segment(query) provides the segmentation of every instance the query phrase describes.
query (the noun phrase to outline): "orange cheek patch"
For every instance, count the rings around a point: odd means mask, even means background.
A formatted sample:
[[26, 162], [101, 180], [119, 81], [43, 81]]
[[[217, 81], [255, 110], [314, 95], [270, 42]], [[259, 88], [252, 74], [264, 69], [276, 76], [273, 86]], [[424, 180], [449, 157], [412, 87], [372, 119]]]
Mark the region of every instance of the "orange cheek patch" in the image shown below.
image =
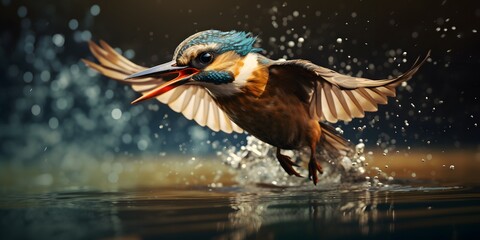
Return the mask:
[[211, 64], [204, 69], [204, 71], [209, 71], [213, 70], [218, 71], [227, 71], [233, 67], [237, 62], [239, 58], [239, 56], [233, 52], [227, 52], [217, 56]]
[[241, 68], [244, 66], [244, 62], [243, 60], [239, 60], [235, 66], [234, 70], [233, 72], [235, 77], [239, 75], [240, 73]]

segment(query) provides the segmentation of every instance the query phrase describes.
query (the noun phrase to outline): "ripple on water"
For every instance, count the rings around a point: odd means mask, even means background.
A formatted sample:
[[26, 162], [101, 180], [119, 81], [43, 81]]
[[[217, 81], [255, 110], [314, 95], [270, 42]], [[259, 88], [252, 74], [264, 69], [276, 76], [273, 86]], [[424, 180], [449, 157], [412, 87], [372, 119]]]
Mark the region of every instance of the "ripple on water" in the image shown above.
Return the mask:
[[0, 200], [0, 223], [2, 239], [35, 237], [37, 239], [50, 239], [56, 237], [74, 239], [104, 238], [133, 236], [137, 239], [152, 238], [186, 238], [202, 236], [202, 238], [235, 239], [273, 234], [277, 236], [295, 236], [299, 238], [322, 237], [328, 238], [369, 237], [407, 237], [418, 236], [420, 230], [434, 238], [456, 235], [460, 237], [479, 232], [477, 227], [480, 222], [480, 189], [476, 188], [400, 185], [391, 185], [387, 187], [375, 188], [352, 184], [347, 186], [337, 184], [329, 188], [324, 187], [314, 190], [310, 188], [280, 187], [272, 185], [264, 186], [228, 187], [215, 188], [193, 187], [180, 189], [170, 188], [140, 189], [111, 192], [91, 191], [75, 191], [25, 195], [7, 195]]

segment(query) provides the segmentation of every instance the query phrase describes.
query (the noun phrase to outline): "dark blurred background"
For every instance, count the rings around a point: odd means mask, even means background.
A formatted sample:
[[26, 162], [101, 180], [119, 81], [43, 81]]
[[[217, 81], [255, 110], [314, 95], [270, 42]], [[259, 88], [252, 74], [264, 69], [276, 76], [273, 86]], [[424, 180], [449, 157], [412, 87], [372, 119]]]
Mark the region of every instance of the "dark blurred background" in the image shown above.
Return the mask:
[[398, 89], [398, 97], [362, 119], [336, 125], [343, 129], [345, 136], [355, 142], [364, 141], [368, 147], [392, 148], [409, 150], [432, 148], [448, 151], [457, 148], [480, 148], [479, 74], [480, 1], [379, 1], [340, 0], [336, 1], [108, 1], [73, 0], [67, 1], [24, 1], [0, 0], [0, 77], [2, 85], [0, 89], [0, 160], [21, 163], [33, 161], [58, 161], [68, 165], [73, 161], [82, 161], [148, 154], [159, 156], [184, 154], [193, 156], [214, 154], [225, 147], [245, 145], [245, 135], [230, 135], [213, 132], [187, 120], [181, 115], [154, 101], [133, 105], [128, 104], [139, 95], [130, 89], [89, 70], [80, 62], [81, 58], [93, 59], [87, 47], [87, 40], [105, 40], [135, 62], [149, 67], [170, 60], [177, 44], [195, 32], [208, 29], [249, 31], [258, 36], [260, 45], [270, 58], [302, 58], [343, 73], [371, 78], [380, 78], [397, 75], [409, 68], [417, 57], [432, 51], [431, 58], [407, 84]]

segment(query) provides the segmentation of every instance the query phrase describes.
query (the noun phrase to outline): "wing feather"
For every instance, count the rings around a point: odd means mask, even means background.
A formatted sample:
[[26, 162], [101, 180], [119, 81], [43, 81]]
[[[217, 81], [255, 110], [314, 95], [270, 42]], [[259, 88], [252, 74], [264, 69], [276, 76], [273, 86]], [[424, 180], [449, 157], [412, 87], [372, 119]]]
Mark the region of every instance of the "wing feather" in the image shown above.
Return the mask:
[[138, 65], [130, 61], [124, 57], [116, 51], [108, 44], [105, 41], [101, 40], [100, 41], [100, 45], [113, 57], [109, 58], [113, 60], [116, 62], [121, 62], [124, 64], [120, 64], [126, 68], [124, 69], [129, 69], [130, 71], [137, 72], [141, 71], [146, 69], [147, 68]]
[[205, 91], [198, 91], [196, 95], [196, 100], [193, 107], [194, 108], [193, 115], [194, 120], [197, 115], [198, 111], [199, 113], [200, 106], [204, 98], [204, 96], [208, 93]]
[[193, 87], [189, 87], [185, 90], [186, 94], [185, 99], [184, 99], [182, 104], [179, 110], [180, 112], [184, 112], [186, 108], [191, 102], [196, 92], [196, 89], [198, 88]]
[[333, 123], [337, 122], [336, 118], [331, 111], [332, 108], [330, 108], [327, 98], [326, 94], [326, 90], [323, 88], [319, 90], [321, 91], [321, 93], [322, 111], [322, 113], [326, 120]]
[[142, 85], [132, 84], [132, 89], [138, 92], [147, 92], [154, 89], [154, 88], [158, 86], [156, 84]]
[[118, 72], [125, 73], [129, 72], [128, 71], [127, 69], [121, 68], [123, 67], [113, 62], [112, 61], [108, 55], [108, 52], [101, 48], [93, 42], [89, 42], [89, 48], [93, 55], [97, 58], [101, 65], [114, 70]]
[[377, 109], [376, 105], [370, 99], [363, 91], [357, 91], [360, 89], [358, 89], [354, 91], [350, 91], [352, 92], [354, 97], [359, 101], [360, 105], [362, 108], [362, 110], [370, 112], [376, 111]]
[[[168, 104], [170, 108], [176, 112], [181, 112], [181, 108], [184, 102], [189, 90], [187, 87], [185, 90], [181, 89], [174, 89], [172, 90], [173, 92], [169, 100], [169, 102]], [[179, 91], [179, 90], [183, 90], [184, 91]]]
[[334, 102], [337, 107], [337, 113], [338, 119], [342, 119], [345, 121], [349, 121], [352, 119], [350, 111], [348, 108], [348, 106], [343, 96], [336, 86], [332, 86], [332, 89], [331, 89]]
[[327, 83], [321, 83], [323, 84], [322, 93], [323, 94], [325, 95], [326, 102], [325, 106], [331, 114], [332, 120], [336, 122], [337, 121], [333, 119], [337, 119], [338, 117], [336, 109], [336, 106], [334, 101], [332, 95], [331, 85]]
[[214, 106], [216, 105], [216, 103], [212, 101], [211, 101], [209, 105], [208, 124], [214, 131], [218, 131], [221, 129], [220, 125], [219, 112], [219, 108]]
[[[178, 87], [171, 90], [169, 91], [172, 92], [172, 93], [168, 101], [169, 106], [171, 107], [173, 106], [177, 107], [177, 105], [172, 104], [184, 93], [187, 88], [178, 88]], [[178, 112], [177, 108], [172, 108], [173, 110]], [[181, 101], [183, 100], [182, 98]]]
[[[296, 78], [279, 76], [273, 79], [281, 79], [284, 81], [293, 81], [304, 86], [305, 92], [297, 95], [300, 97], [306, 94], [310, 96], [309, 104], [309, 111], [312, 117], [319, 120], [325, 120], [332, 123], [339, 121], [337, 120], [349, 121], [353, 118], [359, 118], [364, 116], [364, 112], [369, 112], [378, 111], [378, 104], [386, 104], [388, 101], [388, 97], [394, 97], [396, 93], [395, 87], [411, 78], [425, 62], [431, 53], [429, 51], [426, 56], [422, 61], [416, 60], [411, 69], [396, 78], [390, 79], [373, 80], [365, 78], [352, 77], [338, 73], [330, 69], [318, 66], [308, 61], [302, 60], [278, 61], [271, 64], [270, 68], [276, 68], [275, 71], [269, 71], [273, 74], [277, 73], [294, 72], [291, 76], [302, 76]], [[278, 68], [284, 68], [283, 71], [278, 71]], [[287, 83], [282, 86], [292, 86]]]
[[346, 115], [345, 118], [347, 118], [351, 120], [352, 116], [352, 114], [349, 108], [345, 98], [344, 96], [337, 86], [332, 86], [332, 90], [339, 102], [342, 108], [345, 115]]
[[[157, 100], [167, 105], [175, 111], [180, 112], [189, 120], [195, 120], [199, 125], [208, 127], [214, 131], [223, 131], [227, 133], [237, 132], [242, 134], [242, 129], [236, 125], [218, 105], [204, 87], [193, 85], [183, 85], [156, 97]], [[83, 59], [82, 60], [87, 66], [97, 71], [106, 76], [125, 84], [129, 84], [134, 90], [143, 94], [157, 87], [166, 81], [160, 78], [126, 79], [129, 75], [147, 69], [138, 65], [125, 58], [104, 41], [100, 41], [100, 46], [93, 42], [89, 42], [89, 46], [90, 50], [99, 63], [99, 64]]]
[[238, 126], [237, 124], [232, 121], [232, 123], [231, 121], [233, 131], [234, 131], [238, 133], [243, 133], [243, 129]]
[[231, 133], [233, 130], [231, 122], [227, 115], [223, 111], [219, 111], [219, 119], [222, 132], [223, 131], [227, 133]]
[[206, 95], [204, 95], [202, 99], [201, 97], [199, 108], [196, 115], [194, 119], [199, 125], [204, 126], [207, 124], [207, 119], [208, 119], [207, 115], [208, 113], [209, 103], [206, 97]]
[[379, 91], [375, 88], [366, 88], [365, 91], [374, 99], [376, 103], [381, 104], [386, 104], [387, 102], [387, 96], [384, 95]]
[[364, 111], [357, 99], [353, 96], [353, 94], [351, 90], [344, 90], [346, 91], [342, 91], [342, 93], [345, 97], [348, 107], [351, 112], [353, 117], [360, 118], [364, 117]]

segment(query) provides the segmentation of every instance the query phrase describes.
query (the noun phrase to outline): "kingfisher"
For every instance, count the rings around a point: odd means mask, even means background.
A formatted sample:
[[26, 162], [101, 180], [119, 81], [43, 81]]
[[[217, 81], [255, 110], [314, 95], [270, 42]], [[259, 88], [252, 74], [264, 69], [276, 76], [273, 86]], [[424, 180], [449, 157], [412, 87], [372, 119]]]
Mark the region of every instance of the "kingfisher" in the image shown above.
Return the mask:
[[303, 59], [291, 60], [272, 60], [262, 55], [262, 49], [255, 47], [256, 37], [250, 33], [238, 31], [205, 30], [192, 35], [179, 44], [174, 52], [172, 61], [149, 68], [138, 65], [125, 58], [104, 41], [100, 41], [99, 45], [91, 41], [88, 46], [98, 63], [82, 59], [87, 66], [110, 78], [129, 85], [142, 95], [131, 103], [133, 104], [153, 98], [169, 106], [172, 110], [182, 113], [187, 119], [196, 121], [199, 125], [207, 127], [214, 131], [222, 131], [228, 133], [241, 133], [245, 131], [276, 148], [276, 159], [288, 175], [301, 176], [294, 167], [301, 167], [288, 156], [282, 154], [281, 150], [298, 150], [307, 148], [311, 151], [308, 163], [308, 177], [316, 185], [318, 181], [318, 173], [322, 174], [321, 160], [322, 153], [337, 157], [352, 152], [352, 144], [340, 135], [330, 124], [364, 117], [365, 113], [377, 111], [379, 104], [387, 104], [387, 97], [395, 97], [397, 86], [411, 78], [428, 58], [430, 53], [422, 60], [418, 58], [410, 69], [396, 78], [375, 80], [345, 75]]

